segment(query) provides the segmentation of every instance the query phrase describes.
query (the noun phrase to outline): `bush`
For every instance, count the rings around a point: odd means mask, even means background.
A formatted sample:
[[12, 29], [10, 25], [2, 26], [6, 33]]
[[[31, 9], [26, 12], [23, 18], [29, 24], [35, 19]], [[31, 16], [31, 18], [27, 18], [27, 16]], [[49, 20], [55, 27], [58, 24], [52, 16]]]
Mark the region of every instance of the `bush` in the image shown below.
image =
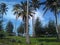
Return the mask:
[[42, 42], [40, 45], [44, 45]]
[[14, 39], [10, 39], [10, 42], [16, 42], [16, 40]]
[[1, 32], [0, 30], [0, 39], [7, 37], [6, 36], [6, 32], [2, 30]]
[[19, 40], [16, 42], [21, 43], [23, 43]]
[[7, 36], [16, 36], [16, 33], [14, 32], [10, 33], [6, 32], [7, 34]]

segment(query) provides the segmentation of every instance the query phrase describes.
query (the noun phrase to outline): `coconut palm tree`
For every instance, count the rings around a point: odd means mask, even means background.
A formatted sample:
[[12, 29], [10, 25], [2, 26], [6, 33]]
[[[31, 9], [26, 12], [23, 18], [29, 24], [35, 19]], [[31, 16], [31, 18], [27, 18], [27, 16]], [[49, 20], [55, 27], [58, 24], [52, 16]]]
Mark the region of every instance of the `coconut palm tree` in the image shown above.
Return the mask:
[[[15, 15], [16, 13], [17, 17], [20, 17], [21, 16], [24, 22], [26, 23], [24, 24], [25, 25], [25, 31], [26, 31], [26, 42], [29, 43], [30, 41], [28, 41], [29, 40], [29, 32], [27, 28], [28, 28], [28, 20], [32, 15], [31, 13], [33, 13], [30, 9], [31, 9], [29, 4], [29, 9], [27, 9], [28, 7], [27, 7], [27, 1], [24, 2], [21, 2], [20, 4], [15, 4], [13, 10]], [[27, 15], [28, 15], [28, 18], [27, 18]], [[29, 10], [29, 12], [28, 11]], [[27, 13], [29, 13], [27, 14]]]
[[59, 34], [57, 26], [58, 26], [57, 23], [57, 14], [59, 14], [60, 12], [59, 13], [60, 3], [58, 1], [60, 0], [46, 0], [45, 7], [42, 9], [45, 10], [44, 14], [43, 15], [49, 10], [54, 13], [56, 25], [56, 29], [57, 35], [57, 39], [59, 39]]
[[6, 4], [5, 3], [1, 3], [0, 6], [0, 13], [2, 16], [2, 21], [3, 19], [3, 15], [7, 13], [5, 12], [9, 11], [7, 10], [8, 8]]
[[[5, 12], [9, 11], [7, 10], [8, 8], [6, 4], [4, 3], [0, 3], [0, 13], [2, 20], [3, 23], [3, 15], [7, 13]], [[3, 24], [2, 23], [2, 25], [3, 25]]]
[[35, 12], [33, 11], [35, 11], [40, 8], [40, 0], [31, 0], [30, 4], [31, 3], [30, 7], [31, 5], [31, 8], [34, 13], [32, 17], [32, 21], [33, 31], [33, 37], [35, 37], [35, 33], [34, 26], [34, 16]]

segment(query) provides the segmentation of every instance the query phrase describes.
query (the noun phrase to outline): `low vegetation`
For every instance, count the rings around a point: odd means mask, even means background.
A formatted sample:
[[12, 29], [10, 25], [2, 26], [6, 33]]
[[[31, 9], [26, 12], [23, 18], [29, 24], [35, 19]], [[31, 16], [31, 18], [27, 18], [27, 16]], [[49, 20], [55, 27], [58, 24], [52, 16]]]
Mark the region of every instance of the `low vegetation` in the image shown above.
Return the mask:
[[[27, 45], [29, 44], [26, 44], [25, 37], [12, 36], [9, 36], [3, 39], [0, 39], [0, 45], [2, 44], [3, 45]], [[45, 38], [47, 37], [43, 38], [45, 37], [41, 38], [32, 38], [31, 36], [30, 40], [31, 38], [31, 44], [30, 45], [60, 45], [60, 42], [58, 41], [57, 40], [55, 37]]]

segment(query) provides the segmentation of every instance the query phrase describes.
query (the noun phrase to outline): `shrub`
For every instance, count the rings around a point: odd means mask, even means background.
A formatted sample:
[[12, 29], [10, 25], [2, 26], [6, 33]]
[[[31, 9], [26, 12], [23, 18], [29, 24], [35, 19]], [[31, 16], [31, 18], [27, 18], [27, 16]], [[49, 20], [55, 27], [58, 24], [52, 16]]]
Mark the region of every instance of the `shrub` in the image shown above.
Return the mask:
[[42, 42], [40, 45], [44, 45]]
[[6, 32], [2, 30], [1, 32], [0, 30], [0, 39], [7, 37], [6, 36]]
[[23, 43], [19, 40], [16, 42], [21, 43]]
[[14, 39], [10, 39], [10, 42], [16, 42], [16, 40]]

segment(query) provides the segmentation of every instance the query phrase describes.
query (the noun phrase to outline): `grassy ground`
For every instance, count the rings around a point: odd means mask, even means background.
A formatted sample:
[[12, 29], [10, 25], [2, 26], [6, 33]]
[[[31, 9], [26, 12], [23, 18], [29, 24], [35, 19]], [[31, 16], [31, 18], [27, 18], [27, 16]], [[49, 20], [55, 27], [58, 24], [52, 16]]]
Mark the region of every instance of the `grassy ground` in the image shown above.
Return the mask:
[[[0, 45], [27, 45], [29, 44], [26, 44], [25, 38], [23, 37], [11, 36], [12, 37], [7, 37], [4, 39], [0, 39]], [[60, 42], [57, 41], [56, 38], [30, 38], [31, 42], [31, 44], [30, 45], [60, 45]]]

